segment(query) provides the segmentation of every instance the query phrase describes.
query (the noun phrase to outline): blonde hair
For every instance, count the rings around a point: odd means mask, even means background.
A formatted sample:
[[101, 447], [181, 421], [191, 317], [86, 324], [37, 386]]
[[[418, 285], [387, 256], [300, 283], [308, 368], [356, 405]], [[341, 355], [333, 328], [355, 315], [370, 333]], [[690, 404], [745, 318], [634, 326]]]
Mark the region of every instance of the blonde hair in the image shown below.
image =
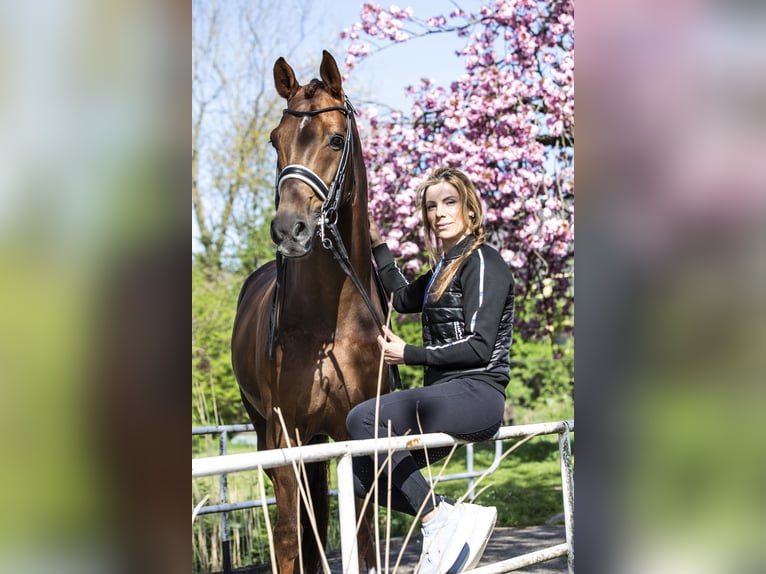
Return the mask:
[[418, 187], [417, 191], [421, 204], [421, 210], [426, 248], [434, 267], [440, 258], [439, 247], [435, 232], [428, 219], [425, 196], [429, 187], [442, 182], [448, 183], [454, 187], [458, 193], [461, 206], [462, 216], [467, 228], [475, 237], [470, 247], [459, 257], [442, 270], [434, 286], [435, 296], [437, 300], [441, 298], [460, 266], [478, 247], [484, 243], [485, 231], [482, 223], [483, 219], [483, 212], [478, 193], [470, 179], [461, 171], [453, 168], [443, 167], [434, 170], [427, 180]]

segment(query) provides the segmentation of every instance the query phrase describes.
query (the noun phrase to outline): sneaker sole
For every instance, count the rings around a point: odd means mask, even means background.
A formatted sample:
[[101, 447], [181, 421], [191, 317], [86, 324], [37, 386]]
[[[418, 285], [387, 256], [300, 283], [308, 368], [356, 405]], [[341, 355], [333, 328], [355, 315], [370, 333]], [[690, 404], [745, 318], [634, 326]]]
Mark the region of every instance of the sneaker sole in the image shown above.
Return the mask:
[[496, 508], [492, 507], [486, 510], [491, 512], [491, 519], [486, 522], [487, 526], [482, 530], [475, 531], [469, 542], [469, 546], [470, 552], [465, 566], [462, 570], [473, 570], [478, 564], [490, 539], [495, 527], [497, 516]]

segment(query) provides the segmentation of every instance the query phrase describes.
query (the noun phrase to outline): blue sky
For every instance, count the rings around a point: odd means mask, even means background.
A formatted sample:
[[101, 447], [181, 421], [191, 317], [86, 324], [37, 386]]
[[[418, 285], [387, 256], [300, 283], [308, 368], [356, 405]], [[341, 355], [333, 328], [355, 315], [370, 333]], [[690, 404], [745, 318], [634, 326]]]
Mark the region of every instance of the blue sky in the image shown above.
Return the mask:
[[[372, 55], [357, 66], [350, 75], [347, 91], [352, 101], [371, 99], [376, 102], [399, 109], [409, 110], [410, 100], [403, 95], [406, 85], [417, 84], [421, 78], [429, 78], [438, 84], [446, 86], [464, 71], [463, 64], [454, 54], [455, 50], [464, 46], [466, 38], [459, 38], [454, 34], [435, 34], [394, 45]], [[358, 20], [362, 3], [358, 0], [336, 0], [324, 8], [325, 12], [321, 26], [308, 33], [307, 50], [313, 49], [309, 44], [317, 44], [317, 50], [322, 50], [322, 37], [327, 38], [330, 33], [338, 34]], [[423, 19], [441, 14], [447, 15], [456, 7], [449, 0], [418, 0], [407, 2], [395, 2], [400, 8], [412, 7], [415, 16]], [[478, 0], [462, 1], [458, 4], [465, 10], [470, 10], [481, 4]], [[370, 86], [370, 95], [362, 93], [355, 99], [353, 90], [358, 86]], [[346, 54], [335, 53], [340, 67], [345, 72], [343, 61]], [[386, 7], [391, 3], [381, 2]], [[361, 88], [357, 92], [368, 91]]]

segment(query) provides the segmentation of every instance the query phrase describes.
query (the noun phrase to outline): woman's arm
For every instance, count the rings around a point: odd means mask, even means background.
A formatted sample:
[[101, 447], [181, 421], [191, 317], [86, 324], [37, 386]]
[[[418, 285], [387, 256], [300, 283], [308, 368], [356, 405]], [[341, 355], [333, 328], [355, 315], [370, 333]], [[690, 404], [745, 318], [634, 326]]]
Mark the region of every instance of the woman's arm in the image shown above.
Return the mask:
[[430, 271], [424, 275], [409, 283], [396, 265], [393, 257], [386, 243], [382, 242], [372, 249], [378, 269], [378, 273], [385, 289], [389, 294], [393, 293], [393, 307], [400, 313], [415, 313], [422, 311], [423, 299], [428, 282], [432, 274]]

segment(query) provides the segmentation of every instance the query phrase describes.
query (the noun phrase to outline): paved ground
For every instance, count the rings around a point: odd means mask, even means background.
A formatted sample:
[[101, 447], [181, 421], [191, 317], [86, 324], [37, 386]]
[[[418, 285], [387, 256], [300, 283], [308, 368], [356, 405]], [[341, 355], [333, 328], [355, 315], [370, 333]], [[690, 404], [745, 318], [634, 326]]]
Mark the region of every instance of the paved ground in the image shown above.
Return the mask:
[[[485, 551], [479, 566], [501, 561], [523, 554], [565, 542], [565, 533], [563, 527], [527, 527], [525, 528], [496, 528]], [[555, 559], [522, 569], [517, 571], [529, 574], [567, 573], [567, 562], [566, 557], [560, 557]], [[411, 573], [419, 557], [421, 549], [421, 541], [419, 537], [415, 540], [411, 540], [406, 549], [400, 565], [400, 571], [404, 573]], [[402, 539], [392, 539], [391, 568], [395, 562], [401, 546]], [[330, 564], [334, 574], [335, 570], [334, 564]]]
[[[534, 551], [539, 550], [565, 542], [565, 532], [563, 526], [543, 526], [541, 527], [509, 528], [496, 528], [488, 544], [479, 566], [497, 562]], [[566, 556], [555, 559], [524, 568], [516, 571], [528, 574], [559, 574], [568, 572]], [[397, 572], [404, 574], [411, 574], [420, 554], [421, 542], [419, 536], [408, 544]], [[390, 569], [395, 564], [403, 539], [392, 539], [390, 557]], [[328, 556], [332, 574], [342, 574], [340, 557], [337, 552]], [[258, 574], [272, 571], [267, 567], [237, 569], [236, 574]]]

